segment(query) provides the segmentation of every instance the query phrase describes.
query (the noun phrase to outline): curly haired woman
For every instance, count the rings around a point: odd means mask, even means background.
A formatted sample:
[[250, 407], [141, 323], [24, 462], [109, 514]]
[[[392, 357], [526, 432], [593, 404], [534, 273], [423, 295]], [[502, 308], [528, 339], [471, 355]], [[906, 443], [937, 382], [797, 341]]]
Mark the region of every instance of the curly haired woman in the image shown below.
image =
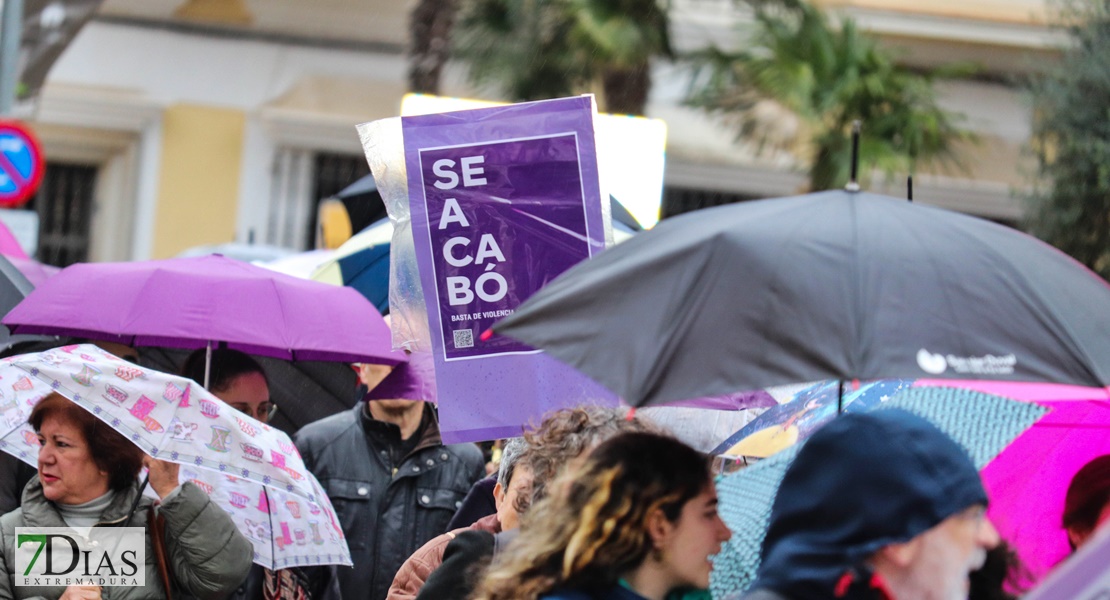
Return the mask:
[[731, 535], [717, 513], [717, 498], [706, 457], [671, 437], [650, 433], [630, 433], [617, 436], [598, 446], [578, 469], [573, 469], [556, 482], [553, 493], [533, 507], [510, 551], [499, 556], [475, 597], [479, 600], [662, 600], [690, 589], [708, 587], [711, 564], [709, 559]]

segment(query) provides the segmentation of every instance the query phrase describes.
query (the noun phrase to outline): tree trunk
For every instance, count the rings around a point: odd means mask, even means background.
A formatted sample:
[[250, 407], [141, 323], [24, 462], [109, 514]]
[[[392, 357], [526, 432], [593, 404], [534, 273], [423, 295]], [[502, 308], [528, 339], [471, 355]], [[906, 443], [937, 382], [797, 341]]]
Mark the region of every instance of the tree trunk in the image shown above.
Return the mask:
[[608, 69], [603, 73], [602, 82], [604, 97], [604, 106], [599, 107], [605, 112], [640, 116], [644, 114], [651, 85], [650, 65], [646, 62], [636, 67], [621, 69]]
[[409, 52], [409, 90], [417, 93], [438, 94], [441, 74], [450, 54], [450, 36], [458, 8], [458, 0], [419, 0], [410, 16], [411, 46]]

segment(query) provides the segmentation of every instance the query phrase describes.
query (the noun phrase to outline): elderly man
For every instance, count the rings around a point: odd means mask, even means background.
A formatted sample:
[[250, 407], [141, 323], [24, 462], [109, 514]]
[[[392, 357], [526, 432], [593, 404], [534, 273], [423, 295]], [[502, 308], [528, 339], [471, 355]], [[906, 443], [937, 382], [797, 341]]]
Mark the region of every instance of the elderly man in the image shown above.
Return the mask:
[[1000, 543], [998, 533], [984, 515], [987, 499], [981, 480], [966, 451], [932, 424], [908, 412], [892, 409], [842, 416], [820, 430], [808, 440], [785, 475], [774, 502], [770, 524], [762, 549], [763, 560], [753, 590], [743, 600], [812, 600], [836, 598], [890, 600], [966, 600], [969, 573], [982, 565], [988, 550]]

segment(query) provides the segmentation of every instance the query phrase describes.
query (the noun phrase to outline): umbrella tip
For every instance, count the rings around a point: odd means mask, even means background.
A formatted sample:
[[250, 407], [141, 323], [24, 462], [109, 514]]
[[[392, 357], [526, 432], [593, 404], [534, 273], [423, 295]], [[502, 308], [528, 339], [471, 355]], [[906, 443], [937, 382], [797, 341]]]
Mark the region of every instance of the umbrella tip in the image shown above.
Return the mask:
[[859, 147], [861, 124], [860, 120], [854, 120], [852, 124], [851, 145], [850, 178], [844, 189], [849, 192], [858, 192], [860, 188], [858, 181]]

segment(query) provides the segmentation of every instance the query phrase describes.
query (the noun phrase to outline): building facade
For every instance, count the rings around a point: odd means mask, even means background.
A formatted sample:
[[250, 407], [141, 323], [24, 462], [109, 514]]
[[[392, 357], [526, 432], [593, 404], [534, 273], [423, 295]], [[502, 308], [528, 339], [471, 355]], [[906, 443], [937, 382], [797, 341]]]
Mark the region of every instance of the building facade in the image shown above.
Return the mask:
[[[317, 202], [367, 171], [354, 125], [358, 123], [397, 115], [406, 84], [405, 48], [412, 0], [107, 0], [54, 66], [40, 97], [24, 116], [39, 132], [48, 160], [46, 184], [34, 202], [42, 220], [39, 258], [55, 263], [165, 258], [197, 245], [251, 241], [305, 250], [312, 244]], [[956, 60], [977, 62], [982, 68], [974, 80], [946, 83], [939, 89], [944, 106], [967, 114], [967, 125], [978, 134], [979, 144], [963, 149], [964, 170], [918, 176], [914, 199], [1011, 223], [1018, 221], [1023, 209], [1011, 192], [1027, 184], [1028, 161], [1021, 154], [1030, 134], [1030, 110], [1013, 78], [1055, 57], [1063, 38], [1049, 27], [1043, 0], [937, 0], [926, 4], [899, 0], [823, 0], [826, 9], [852, 17], [900, 52], [908, 64], [925, 67]], [[786, 195], [798, 191], [804, 182], [792, 156], [756, 154], [716, 120], [681, 104], [690, 73], [682, 65], [659, 63], [647, 115], [668, 122], [664, 201], [673, 211], [740, 199]], [[730, 0], [672, 0], [673, 39], [681, 50], [712, 42], [727, 43], [748, 17]], [[444, 94], [476, 98], [457, 66], [447, 68]]]

